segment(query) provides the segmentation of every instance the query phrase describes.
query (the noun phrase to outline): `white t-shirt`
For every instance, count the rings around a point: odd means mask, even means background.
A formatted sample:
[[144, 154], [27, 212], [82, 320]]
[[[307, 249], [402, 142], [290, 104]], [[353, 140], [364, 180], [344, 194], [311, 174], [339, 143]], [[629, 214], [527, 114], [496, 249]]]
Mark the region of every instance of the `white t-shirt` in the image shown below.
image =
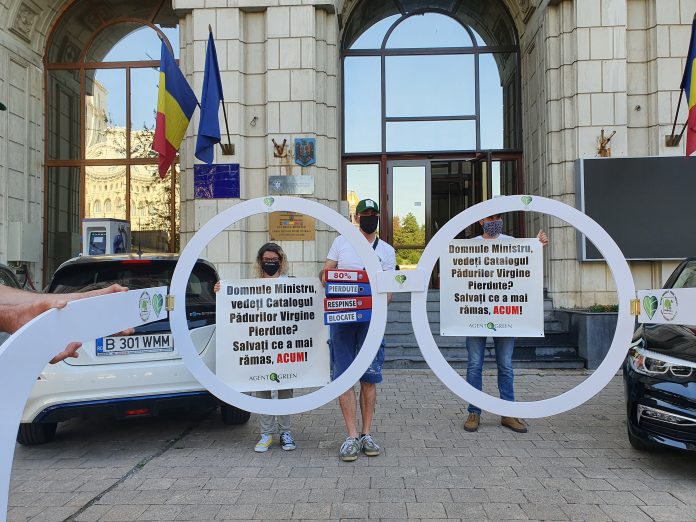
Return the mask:
[[[337, 262], [337, 269], [356, 270], [362, 270], [365, 266], [364, 260], [360, 258], [355, 250], [348, 241], [340, 234], [333, 242], [326, 258]], [[380, 239], [377, 244], [375, 251], [380, 261], [383, 270], [388, 271], [395, 270], [396, 264], [395, 250], [391, 245]]]

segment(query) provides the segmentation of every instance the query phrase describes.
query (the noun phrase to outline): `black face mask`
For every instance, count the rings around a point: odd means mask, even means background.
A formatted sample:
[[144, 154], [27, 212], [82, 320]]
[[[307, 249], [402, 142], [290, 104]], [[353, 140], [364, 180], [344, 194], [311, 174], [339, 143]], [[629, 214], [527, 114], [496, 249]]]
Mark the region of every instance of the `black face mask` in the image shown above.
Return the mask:
[[278, 261], [273, 261], [271, 262], [262, 262], [262, 270], [269, 276], [273, 276], [277, 273], [280, 268], [280, 262]]
[[375, 215], [367, 215], [363, 216], [360, 216], [360, 220], [359, 225], [361, 229], [367, 234], [371, 234], [375, 232], [377, 228], [379, 220], [379, 216]]

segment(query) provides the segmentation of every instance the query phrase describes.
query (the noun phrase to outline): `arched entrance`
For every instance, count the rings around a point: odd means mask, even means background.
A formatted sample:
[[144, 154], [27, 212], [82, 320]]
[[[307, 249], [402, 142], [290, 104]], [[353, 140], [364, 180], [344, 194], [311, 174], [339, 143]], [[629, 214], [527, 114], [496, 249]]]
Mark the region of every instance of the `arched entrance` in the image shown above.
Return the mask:
[[45, 172], [44, 279], [55, 271], [59, 264], [80, 252], [81, 222], [83, 218], [114, 218], [130, 220], [134, 246], [145, 251], [178, 251], [178, 165], [162, 181], [157, 174], [157, 157], [150, 147], [154, 130], [158, 88], [161, 38], [171, 47], [178, 58], [178, 20], [168, 0], [136, 0], [101, 2], [90, 0], [76, 0], [65, 7], [54, 25], [46, 45], [45, 62], [46, 123]]
[[[344, 29], [342, 44], [343, 86], [342, 197], [350, 201], [369, 197], [381, 201], [382, 209], [381, 234], [397, 248], [397, 262], [404, 268], [414, 266], [430, 237], [453, 216], [472, 205], [500, 194], [505, 195], [523, 192], [522, 181], [520, 57], [517, 33], [511, 18], [502, 2], [407, 2], [395, 0], [382, 2], [360, 1], [352, 11]], [[522, 223], [510, 219], [511, 234], [522, 234]], [[466, 238], [476, 231], [471, 228], [461, 233]]]

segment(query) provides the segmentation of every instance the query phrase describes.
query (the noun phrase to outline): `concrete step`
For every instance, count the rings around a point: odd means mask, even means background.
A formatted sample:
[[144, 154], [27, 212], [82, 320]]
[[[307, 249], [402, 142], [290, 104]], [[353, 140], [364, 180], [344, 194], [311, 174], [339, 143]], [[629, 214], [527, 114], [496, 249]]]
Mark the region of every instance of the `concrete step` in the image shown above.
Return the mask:
[[[528, 359], [513, 359], [513, 368], [558, 369], [578, 369], [586, 367], [584, 359], [578, 358], [544, 358], [543, 357]], [[423, 357], [414, 355], [410, 357], [395, 357], [385, 356], [384, 368], [391, 369], [409, 368], [418, 369], [429, 368]], [[467, 358], [455, 358], [447, 361], [454, 369], [462, 369], [466, 368], [467, 362]], [[484, 359], [484, 369], [494, 369], [496, 366], [495, 359]]]
[[[516, 367], [531, 368], [584, 368], [585, 360], [578, 356], [578, 351], [569, 332], [569, 325], [564, 314], [555, 314], [551, 298], [544, 298], [544, 324], [545, 336], [541, 338], [516, 338], [513, 360]], [[413, 331], [411, 320], [411, 294], [400, 294], [396, 293], [389, 307], [388, 320], [385, 335], [385, 341], [387, 346], [385, 368], [423, 368], [427, 366], [419, 350]], [[439, 322], [440, 298], [439, 289], [428, 290], [426, 306], [430, 329], [434, 339], [445, 359], [456, 368], [466, 367], [467, 355], [465, 337], [444, 337], [439, 335]], [[489, 338], [485, 356], [485, 367], [495, 367], [495, 357], [493, 340]]]
[[[536, 358], [542, 357], [547, 358], [556, 358], [561, 357], [570, 358], [577, 357], [577, 351], [575, 347], [571, 346], [516, 346], [513, 353], [513, 359]], [[386, 345], [386, 354], [395, 357], [408, 357], [421, 354], [419, 347], [415, 346]], [[446, 360], [451, 360], [467, 356], [467, 351], [465, 346], [460, 346], [440, 347], [440, 353], [444, 356]], [[485, 353], [485, 358], [495, 359], [495, 352], [493, 347], [487, 347]]]
[[[516, 338], [516, 346], [575, 346], [568, 333], [551, 333], [547, 332], [546, 336], [542, 338]], [[418, 346], [411, 329], [407, 332], [397, 333], [386, 333], [385, 338], [387, 345], [412, 346]], [[434, 332], [432, 326], [431, 328], [435, 342], [439, 347], [460, 346], [465, 346], [466, 337], [443, 337]], [[493, 342], [490, 337], [486, 346], [493, 347]]]

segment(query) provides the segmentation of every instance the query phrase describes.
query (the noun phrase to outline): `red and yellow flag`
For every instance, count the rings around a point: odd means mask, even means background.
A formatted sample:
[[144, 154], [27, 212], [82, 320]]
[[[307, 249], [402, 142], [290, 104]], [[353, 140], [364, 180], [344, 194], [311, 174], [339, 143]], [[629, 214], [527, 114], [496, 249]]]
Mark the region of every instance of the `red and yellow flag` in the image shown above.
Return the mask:
[[159, 173], [161, 178], [165, 177], [174, 159], [182, 141], [193, 113], [198, 103], [197, 99], [165, 43], [162, 41], [159, 87], [156, 126], [152, 149], [159, 153]]
[[686, 155], [691, 157], [696, 151], [696, 17], [692, 25], [692, 31], [685, 70], [681, 85], [681, 89], [683, 89], [688, 103], [688, 123], [686, 145]]

